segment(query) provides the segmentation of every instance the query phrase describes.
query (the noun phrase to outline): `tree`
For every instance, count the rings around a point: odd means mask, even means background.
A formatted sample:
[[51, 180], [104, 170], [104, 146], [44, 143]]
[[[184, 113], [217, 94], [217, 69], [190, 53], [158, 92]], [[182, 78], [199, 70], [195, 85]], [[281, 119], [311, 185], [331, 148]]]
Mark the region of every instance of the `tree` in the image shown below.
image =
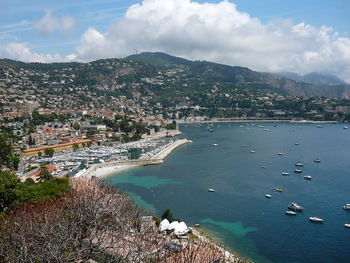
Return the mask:
[[50, 157], [52, 157], [54, 153], [54, 149], [52, 148], [47, 148], [44, 150], [44, 154]]
[[73, 149], [75, 152], [78, 148], [79, 150], [79, 145], [76, 143], [74, 143], [73, 145]]
[[0, 134], [0, 167], [3, 165], [8, 165], [10, 156], [12, 155], [12, 150], [11, 145], [9, 141], [7, 136], [4, 134]]
[[18, 191], [20, 184], [20, 179], [16, 177], [14, 173], [5, 172], [3, 173], [0, 172], [0, 212], [6, 211], [8, 207], [9, 207], [13, 204], [14, 204], [18, 197]]
[[53, 178], [52, 174], [48, 171], [47, 167], [43, 167], [40, 172], [39, 179], [40, 182], [45, 181], [51, 180]]
[[9, 159], [9, 166], [16, 170], [18, 169], [18, 165], [20, 161], [20, 159], [18, 155], [12, 155], [14, 156], [10, 156]]
[[37, 155], [39, 156], [37, 157], [42, 157], [42, 152], [40, 150]]
[[81, 126], [80, 125], [78, 122], [74, 122], [73, 124], [73, 128], [76, 130], [79, 130]]
[[31, 145], [35, 145], [35, 143], [31, 135], [30, 134], [28, 144]]
[[169, 222], [173, 221], [173, 216], [172, 212], [170, 208], [168, 208], [164, 210], [161, 216], [162, 221], [163, 219], [167, 219]]

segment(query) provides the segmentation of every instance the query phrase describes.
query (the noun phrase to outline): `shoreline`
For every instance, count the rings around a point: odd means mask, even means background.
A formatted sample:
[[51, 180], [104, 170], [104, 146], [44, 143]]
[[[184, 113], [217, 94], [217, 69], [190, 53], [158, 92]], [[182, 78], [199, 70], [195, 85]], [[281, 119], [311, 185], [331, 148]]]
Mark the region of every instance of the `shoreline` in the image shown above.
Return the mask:
[[247, 258], [245, 258], [240, 255], [235, 251], [231, 251], [227, 249], [223, 246], [219, 244], [219, 243], [215, 238], [211, 236], [204, 230], [193, 227], [189, 227], [193, 234], [197, 236], [199, 240], [203, 241], [212, 245], [220, 251], [222, 252], [225, 258], [225, 262], [232, 263], [237, 262], [241, 262], [252, 263], [254, 262]]
[[85, 172], [81, 173], [79, 177], [91, 178], [92, 177], [104, 177], [116, 174], [123, 171], [133, 168], [149, 165], [155, 165], [163, 163], [165, 158], [171, 154], [175, 149], [184, 144], [191, 143], [192, 141], [185, 139], [181, 139], [175, 141], [160, 151], [150, 158], [146, 159], [141, 159], [121, 161], [113, 161], [104, 163], [92, 164]]
[[204, 123], [223, 123], [227, 122], [236, 123], [256, 122], [260, 122], [267, 123], [269, 122], [274, 123], [285, 123], [314, 124], [343, 124], [342, 122], [332, 121], [321, 121], [301, 120], [297, 120], [267, 119], [233, 119], [229, 118], [227, 119], [221, 118], [223, 119], [213, 119], [205, 121], [203, 120], [197, 120], [199, 121], [193, 120], [177, 120], [175, 121], [179, 124], [183, 124]]

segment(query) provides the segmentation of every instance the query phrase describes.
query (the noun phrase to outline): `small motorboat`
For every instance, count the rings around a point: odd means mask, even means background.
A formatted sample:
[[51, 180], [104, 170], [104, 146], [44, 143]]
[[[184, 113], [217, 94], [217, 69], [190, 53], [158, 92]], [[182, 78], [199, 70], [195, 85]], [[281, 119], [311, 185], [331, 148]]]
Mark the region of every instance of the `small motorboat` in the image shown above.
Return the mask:
[[303, 167], [304, 165], [304, 164], [300, 162], [296, 162], [295, 165], [297, 167]]
[[283, 192], [283, 189], [281, 188], [276, 188], [275, 191], [278, 192]]
[[291, 174], [287, 172], [281, 172], [281, 175], [285, 176], [289, 176]]
[[297, 142], [295, 143], [293, 144], [295, 145], [299, 145], [299, 143]]
[[279, 152], [278, 155], [281, 156], [284, 154], [281, 152]]
[[317, 128], [323, 128], [323, 126], [321, 125], [316, 125]]
[[350, 204], [347, 204], [343, 206], [343, 209], [346, 210], [350, 210]]
[[323, 223], [324, 221], [324, 219], [317, 217], [309, 217], [309, 221], [317, 223]]
[[315, 159], [314, 162], [317, 163], [321, 163], [321, 160], [319, 159]]
[[297, 215], [297, 213], [293, 211], [288, 210], [284, 213], [287, 215], [295, 215], [293, 216]]
[[302, 173], [302, 170], [298, 169], [296, 169], [295, 168], [294, 173]]
[[307, 180], [312, 180], [312, 176], [306, 175], [308, 176], [304, 176], [304, 179]]
[[214, 143], [213, 146], [218, 146], [218, 144]]
[[347, 223], [343, 225], [347, 228], [350, 228], [350, 224]]
[[249, 152], [254, 153], [255, 153], [255, 150], [252, 150]]
[[348, 129], [348, 126], [343, 126], [343, 129]]
[[273, 196], [269, 194], [265, 194], [266, 199], [267, 198], [271, 198]]
[[215, 192], [215, 190], [210, 188], [209, 187], [208, 192]]
[[293, 202], [288, 205], [288, 209], [294, 211], [303, 211], [304, 208], [296, 203]]

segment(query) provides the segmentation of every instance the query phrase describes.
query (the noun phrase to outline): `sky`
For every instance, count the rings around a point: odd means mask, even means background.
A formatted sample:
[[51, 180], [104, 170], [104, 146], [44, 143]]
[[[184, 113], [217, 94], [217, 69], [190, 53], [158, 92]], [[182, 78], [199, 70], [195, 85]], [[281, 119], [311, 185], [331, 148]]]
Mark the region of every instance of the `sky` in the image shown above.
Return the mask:
[[176, 0], [17, 0], [0, 0], [0, 57], [30, 62], [57, 62], [80, 61], [85, 62], [103, 58], [119, 58], [145, 51], [159, 51], [193, 60], [206, 60], [231, 65], [248, 67], [254, 70], [268, 72], [295, 72], [301, 74], [316, 72], [334, 74], [350, 83], [350, 0], [344, 0]]

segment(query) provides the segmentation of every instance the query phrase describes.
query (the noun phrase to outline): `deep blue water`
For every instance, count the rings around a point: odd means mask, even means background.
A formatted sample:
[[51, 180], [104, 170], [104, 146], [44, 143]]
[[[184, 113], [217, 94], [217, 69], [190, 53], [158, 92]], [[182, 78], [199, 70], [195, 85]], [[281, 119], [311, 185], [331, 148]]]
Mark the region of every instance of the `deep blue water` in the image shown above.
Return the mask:
[[[313, 124], [261, 123], [250, 124], [232, 123], [215, 123], [213, 132], [208, 132], [204, 125], [193, 124], [181, 127], [184, 137], [191, 139], [194, 143], [182, 146], [174, 151], [162, 165], [137, 168], [108, 178], [121, 189], [131, 194], [138, 203], [148, 208], [153, 208], [158, 216], [166, 208], [171, 208], [175, 216], [182, 218], [189, 226], [199, 222], [203, 228], [214, 236], [226, 246], [257, 262], [350, 262], [350, 229], [344, 228], [344, 223], [350, 223], [350, 212], [343, 211], [342, 206], [350, 201], [350, 129], [344, 130], [340, 124], [325, 124], [321, 130]], [[285, 216], [288, 204], [294, 200], [306, 209], [297, 216]], [[302, 175], [292, 173], [298, 160], [304, 163]], [[316, 216], [324, 218], [324, 224], [315, 224], [308, 221], [308, 216]], [[309, 182], [302, 177], [309, 174], [314, 178]], [[274, 192], [276, 187], [285, 189], [282, 193]], [[290, 176], [281, 176], [282, 171], [290, 172]], [[208, 193], [207, 188], [214, 188], [216, 193]], [[270, 200], [263, 196], [268, 193], [273, 196]], [[322, 161], [318, 164], [312, 161], [318, 158]], [[215, 148], [214, 143], [220, 144]], [[284, 153], [279, 157], [278, 152]], [[263, 125], [264, 129], [257, 126]]]

